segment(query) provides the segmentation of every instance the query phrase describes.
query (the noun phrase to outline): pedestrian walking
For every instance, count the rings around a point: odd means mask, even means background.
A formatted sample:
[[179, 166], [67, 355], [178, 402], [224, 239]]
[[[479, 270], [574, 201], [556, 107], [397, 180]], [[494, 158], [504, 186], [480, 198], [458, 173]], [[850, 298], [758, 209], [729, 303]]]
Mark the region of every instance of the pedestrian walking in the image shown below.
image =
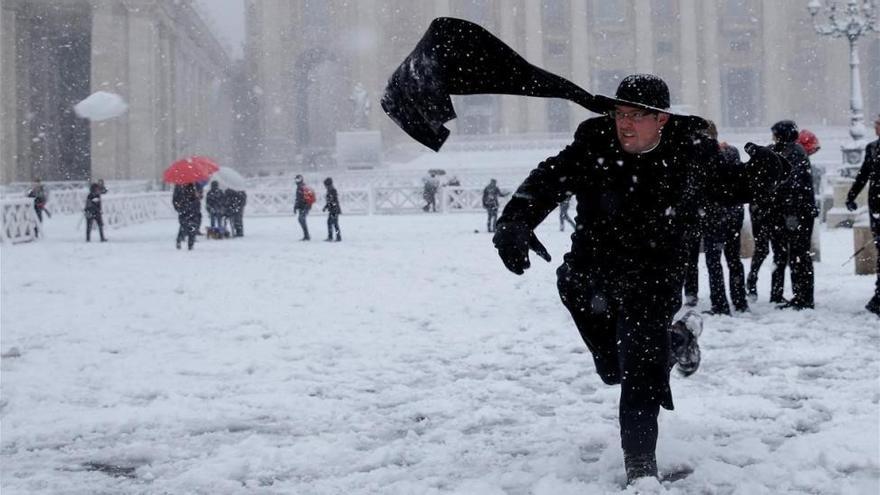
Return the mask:
[[84, 214], [86, 221], [86, 242], [90, 242], [90, 238], [93, 225], [97, 225], [100, 237], [100, 242], [106, 242], [107, 240], [104, 234], [104, 226], [102, 214], [102, 194], [106, 193], [106, 188], [100, 183], [90, 183], [90, 190], [85, 203]]
[[493, 177], [483, 191], [482, 203], [487, 212], [487, 232], [492, 233], [496, 232], [496, 223], [499, 205], [499, 197], [503, 197], [508, 195], [508, 193], [502, 192], [497, 186], [497, 181]]
[[33, 199], [35, 212], [39, 222], [39, 225], [35, 229], [35, 237], [40, 237], [40, 227], [42, 226], [43, 218], [43, 213], [46, 212], [47, 216], [51, 216], [46, 208], [46, 206], [48, 199], [48, 192], [45, 188], [40, 179], [38, 177], [34, 182], [31, 188], [26, 194], [26, 196]]
[[323, 182], [326, 188], [325, 201], [325, 205], [322, 210], [328, 213], [327, 223], [328, 229], [328, 236], [326, 241], [333, 241], [335, 231], [335, 242], [341, 242], [341, 233], [339, 225], [339, 216], [341, 213], [341, 208], [339, 202], [338, 193], [333, 184], [332, 178], [328, 177]]
[[[867, 144], [864, 161], [847, 195], [846, 207], [851, 211], [857, 210], [856, 199], [866, 184], [870, 182], [868, 193], [868, 204], [871, 232], [878, 255], [877, 260], [877, 277], [874, 294], [866, 306], [867, 310], [880, 316], [880, 139]], [[875, 134], [880, 138], [880, 114], [874, 122]]]
[[314, 190], [307, 186], [302, 175], [295, 175], [296, 189], [294, 207], [294, 213], [298, 215], [298, 221], [302, 229], [303, 234], [302, 241], [309, 241], [310, 237], [307, 222], [307, 217], [316, 199]]
[[565, 226], [566, 222], [571, 226], [573, 230], [576, 229], [576, 224], [571, 218], [568, 213], [570, 206], [570, 197], [565, 197], [559, 204], [559, 215], [560, 231], [565, 231]]

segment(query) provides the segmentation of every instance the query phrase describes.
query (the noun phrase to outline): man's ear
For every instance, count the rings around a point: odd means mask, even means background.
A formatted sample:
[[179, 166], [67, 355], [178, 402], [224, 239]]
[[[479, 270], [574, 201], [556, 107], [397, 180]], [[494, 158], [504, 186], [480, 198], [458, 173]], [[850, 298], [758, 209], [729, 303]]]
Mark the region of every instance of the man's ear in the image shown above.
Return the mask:
[[661, 127], [665, 125], [668, 121], [670, 117], [669, 114], [663, 113], [659, 113], [658, 116], [657, 120], [659, 124]]

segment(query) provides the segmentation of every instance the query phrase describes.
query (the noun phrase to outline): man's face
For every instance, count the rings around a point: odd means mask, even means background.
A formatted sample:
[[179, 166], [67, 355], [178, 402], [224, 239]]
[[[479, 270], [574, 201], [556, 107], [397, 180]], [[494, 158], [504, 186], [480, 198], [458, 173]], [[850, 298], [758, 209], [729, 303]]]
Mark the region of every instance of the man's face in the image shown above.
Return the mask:
[[653, 113], [644, 109], [623, 105], [616, 105], [613, 114], [615, 121], [618, 139], [624, 151], [628, 153], [641, 153], [651, 149], [659, 143], [662, 128], [669, 119], [669, 115], [664, 113]]

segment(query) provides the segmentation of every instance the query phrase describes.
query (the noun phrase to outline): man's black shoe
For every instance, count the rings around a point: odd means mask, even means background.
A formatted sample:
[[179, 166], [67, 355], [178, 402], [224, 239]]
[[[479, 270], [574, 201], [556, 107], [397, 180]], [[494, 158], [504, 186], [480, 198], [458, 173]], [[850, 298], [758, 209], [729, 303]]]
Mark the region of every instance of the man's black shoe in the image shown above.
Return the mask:
[[814, 305], [810, 303], [802, 303], [794, 299], [783, 303], [776, 306], [776, 309], [792, 309], [797, 311], [805, 309], [814, 309]]
[[627, 481], [627, 485], [632, 485], [637, 479], [648, 477], [658, 478], [657, 466], [655, 454], [651, 453], [645, 454], [625, 454], [624, 459]]
[[874, 296], [868, 303], [865, 307], [868, 311], [879, 316], [880, 316], [880, 298]]
[[691, 310], [684, 314], [681, 319], [673, 323], [670, 329], [671, 353], [672, 362], [677, 365], [679, 373], [686, 377], [692, 375], [698, 368], [701, 360], [701, 356], [698, 341], [703, 326], [702, 319], [696, 312]]

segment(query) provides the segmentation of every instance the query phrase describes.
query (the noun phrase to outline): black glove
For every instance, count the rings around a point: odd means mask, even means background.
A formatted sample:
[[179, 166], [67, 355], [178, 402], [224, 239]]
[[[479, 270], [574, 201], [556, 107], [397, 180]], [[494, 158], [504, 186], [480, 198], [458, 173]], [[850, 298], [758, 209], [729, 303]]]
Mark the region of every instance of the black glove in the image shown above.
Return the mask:
[[750, 187], [756, 198], [766, 198], [773, 193], [777, 185], [789, 175], [792, 168], [790, 163], [769, 147], [760, 146], [748, 141], [744, 147], [750, 158], [745, 165], [746, 174]]
[[537, 255], [549, 262], [551, 261], [551, 256], [536, 236], [532, 230], [522, 223], [498, 223], [496, 232], [493, 238], [493, 242], [503, 263], [512, 272], [521, 276], [530, 266], [529, 249], [533, 250]]
[[857, 203], [853, 200], [847, 200], [845, 206], [846, 204], [846, 208], [850, 211], [854, 211], [858, 209], [858, 207]]

